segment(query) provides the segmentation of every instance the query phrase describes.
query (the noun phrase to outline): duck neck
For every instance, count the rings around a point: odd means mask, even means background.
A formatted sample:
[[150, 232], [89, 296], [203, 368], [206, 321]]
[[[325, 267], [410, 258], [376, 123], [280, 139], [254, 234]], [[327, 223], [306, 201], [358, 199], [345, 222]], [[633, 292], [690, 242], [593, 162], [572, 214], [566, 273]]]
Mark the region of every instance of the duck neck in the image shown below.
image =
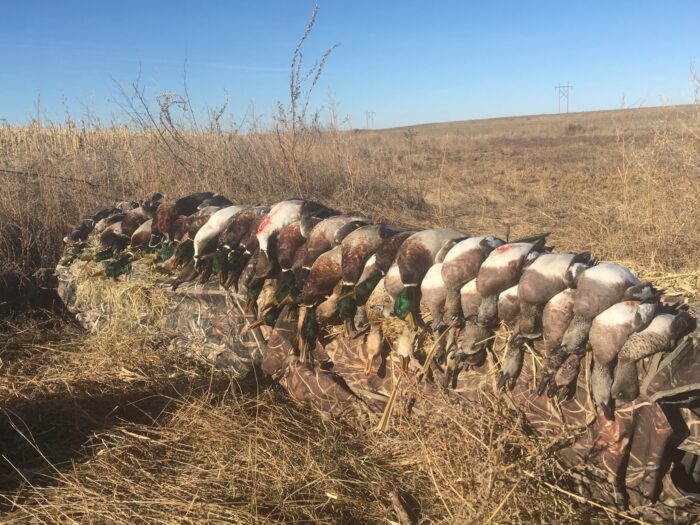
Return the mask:
[[520, 310], [518, 330], [525, 335], [533, 335], [537, 333], [541, 330], [541, 309], [535, 304], [522, 301], [520, 304]]
[[566, 347], [568, 353], [582, 353], [585, 349], [585, 345], [588, 339], [588, 334], [593, 321], [575, 313], [564, 335], [562, 341], [562, 346]]
[[485, 327], [494, 327], [498, 322], [498, 294], [494, 294], [483, 297], [478, 309], [477, 320], [478, 324]]
[[449, 324], [463, 319], [463, 315], [461, 305], [461, 301], [460, 292], [458, 288], [454, 289], [448, 289], [446, 295], [445, 306], [445, 310], [443, 318], [446, 323]]

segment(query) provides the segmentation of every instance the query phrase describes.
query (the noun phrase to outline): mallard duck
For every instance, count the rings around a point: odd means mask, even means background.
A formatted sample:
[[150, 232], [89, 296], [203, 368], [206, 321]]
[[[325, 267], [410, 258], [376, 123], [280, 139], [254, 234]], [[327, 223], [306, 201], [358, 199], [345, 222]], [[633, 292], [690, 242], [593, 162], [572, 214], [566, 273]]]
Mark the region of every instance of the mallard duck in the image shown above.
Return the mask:
[[92, 231], [95, 225], [95, 221], [91, 218], [87, 218], [82, 220], [73, 228], [69, 234], [64, 237], [63, 241], [65, 244], [82, 242], [86, 240]]
[[101, 235], [107, 227], [111, 226], [111, 225], [122, 221], [125, 215], [125, 213], [118, 210], [113, 214], [103, 218], [96, 222], [91, 233], [93, 236], [97, 236]]
[[395, 263], [390, 266], [383, 279], [384, 287], [387, 292], [392, 298], [394, 304], [404, 287], [401, 277], [399, 267], [397, 263]]
[[303, 268], [308, 272], [318, 257], [344, 240], [344, 236], [337, 236], [338, 231], [347, 226], [343, 231], [345, 235], [358, 228], [371, 222], [368, 218], [359, 216], [345, 215], [337, 215], [320, 221], [312, 228], [307, 237], [306, 250], [303, 263]]
[[199, 266], [202, 258], [208, 255], [215, 253], [217, 248], [219, 235], [223, 232], [235, 214], [247, 208], [247, 206], [241, 205], [232, 205], [219, 209], [211, 214], [205, 224], [201, 226], [193, 238], [195, 266]]
[[[382, 354], [384, 345], [383, 322], [388, 319], [392, 310], [395, 298], [388, 291], [382, 280], [372, 291], [365, 304], [365, 309], [368, 323], [370, 328], [367, 337], [367, 360], [365, 364], [365, 371], [367, 375], [371, 374], [374, 370], [375, 364]], [[395, 273], [398, 278], [398, 266], [395, 266], [396, 270]], [[397, 294], [401, 291], [399, 287]]]
[[613, 420], [613, 407], [611, 393], [613, 379], [612, 370], [618, 353], [631, 334], [645, 327], [652, 319], [657, 307], [657, 303], [643, 303], [639, 301], [623, 301], [608, 308], [592, 320], [589, 337], [589, 341], [593, 356], [593, 367], [591, 373], [591, 394], [597, 406], [601, 409], [608, 420]]
[[[365, 304], [374, 289], [387, 273], [389, 269], [395, 261], [397, 253], [403, 242], [416, 232], [414, 231], [400, 231], [385, 238], [375, 253], [374, 258], [373, 266], [368, 274], [359, 280], [354, 290], [354, 297], [357, 305]], [[388, 234], [392, 230], [386, 230]]]
[[[385, 224], [374, 224], [357, 228], [346, 236], [341, 242], [342, 260], [341, 266], [342, 274], [342, 281], [341, 298], [338, 305], [340, 316], [345, 322], [347, 332], [355, 329], [352, 320], [357, 311], [357, 304], [354, 291], [357, 284], [365, 271], [366, 262], [373, 256], [386, 238], [390, 237], [399, 231]], [[376, 269], [376, 256], [374, 265]], [[370, 276], [366, 275], [365, 281]], [[368, 272], [373, 271], [368, 268]]]
[[[272, 325], [286, 303], [291, 301], [300, 291], [297, 277], [299, 269], [303, 263], [306, 241], [301, 232], [301, 221], [297, 221], [282, 228], [277, 237], [274, 248], [274, 257], [280, 270], [276, 279], [275, 292], [270, 299], [260, 311], [260, 318], [251, 326], [255, 327], [263, 322]], [[263, 278], [267, 276], [257, 276]]]
[[221, 281], [222, 286], [227, 289], [233, 286], [238, 288], [238, 280], [250, 258], [251, 254], [257, 250], [257, 238], [255, 234], [260, 223], [270, 210], [266, 207], [257, 206], [251, 208], [247, 208], [235, 214], [219, 237], [219, 245], [218, 250], [221, 252], [225, 268], [222, 272]]
[[631, 334], [620, 350], [611, 390], [611, 394], [613, 399], [625, 402], [633, 401], [639, 394], [639, 384], [636, 363], [641, 360], [656, 353], [669, 351], [686, 335], [695, 329], [697, 322], [685, 311], [672, 308], [663, 311], [654, 317], [649, 325], [641, 331]]
[[544, 393], [557, 370], [570, 354], [584, 352], [591, 324], [594, 318], [608, 308], [624, 299], [650, 299], [658, 294], [649, 283], [644, 285], [625, 267], [611, 263], [603, 263], [585, 269], [578, 265], [572, 265], [568, 271], [567, 281], [569, 286], [576, 289], [574, 304], [574, 314], [559, 347], [551, 349], [547, 354], [543, 373], [538, 390], [539, 395]]
[[301, 306], [298, 319], [299, 333], [299, 347], [302, 360], [307, 360], [309, 346], [314, 344], [318, 336], [318, 326], [315, 309], [319, 304], [332, 294], [335, 287], [341, 279], [341, 263], [342, 253], [340, 245], [320, 255], [314, 263], [304, 284], [301, 296]]
[[572, 265], [581, 266], [580, 270], [587, 268], [595, 263], [587, 251], [576, 255], [564, 253], [560, 254], [546, 253], [540, 256], [525, 268], [520, 279], [518, 289], [518, 295], [520, 306], [520, 313], [513, 333], [508, 342], [499, 379], [499, 389], [506, 385], [513, 389], [522, 364], [522, 357], [525, 350], [525, 340], [534, 339], [540, 336], [541, 328], [542, 309], [547, 302], [557, 294], [566, 289], [572, 274], [571, 269]]
[[450, 229], [431, 229], [418, 232], [412, 235], [402, 243], [397, 254], [397, 261], [403, 285], [403, 289], [396, 300], [394, 310], [396, 316], [407, 321], [411, 327], [415, 327], [420, 320], [419, 308], [420, 298], [420, 284], [428, 270], [436, 261], [437, 256], [447, 243], [465, 237], [463, 233]]

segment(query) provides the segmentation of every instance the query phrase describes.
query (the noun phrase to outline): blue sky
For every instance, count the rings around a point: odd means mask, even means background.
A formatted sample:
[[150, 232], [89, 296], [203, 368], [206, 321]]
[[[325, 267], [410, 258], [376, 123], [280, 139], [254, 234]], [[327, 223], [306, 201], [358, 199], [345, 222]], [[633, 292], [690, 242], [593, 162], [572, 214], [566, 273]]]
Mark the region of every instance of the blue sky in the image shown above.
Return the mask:
[[[375, 127], [387, 127], [417, 123], [557, 112], [556, 83], [572, 82], [571, 111], [629, 107], [693, 102], [692, 67], [700, 54], [700, 2], [589, 1], [585, 2], [442, 2], [414, 1], [386, 2], [357, 0], [349, 2], [321, 1], [317, 23], [304, 51], [309, 63], [332, 44], [341, 44], [332, 54], [314, 95], [313, 105], [327, 107], [332, 99], [339, 116], [355, 127], [365, 127], [365, 111], [375, 111]], [[163, 91], [182, 92], [185, 66], [190, 94], [199, 115], [229, 99], [229, 116], [239, 121], [253, 113], [267, 123], [278, 102], [288, 98], [289, 61], [296, 40], [303, 30], [315, 2], [301, 1], [245, 1], [188, 2], [183, 0], [136, 2], [38, 1], [4, 2], [0, 19], [0, 116], [15, 124], [34, 117], [39, 99], [42, 118], [63, 121], [68, 113], [77, 121], [89, 110], [107, 122], [120, 113], [118, 84], [129, 84], [139, 76], [150, 100]]]

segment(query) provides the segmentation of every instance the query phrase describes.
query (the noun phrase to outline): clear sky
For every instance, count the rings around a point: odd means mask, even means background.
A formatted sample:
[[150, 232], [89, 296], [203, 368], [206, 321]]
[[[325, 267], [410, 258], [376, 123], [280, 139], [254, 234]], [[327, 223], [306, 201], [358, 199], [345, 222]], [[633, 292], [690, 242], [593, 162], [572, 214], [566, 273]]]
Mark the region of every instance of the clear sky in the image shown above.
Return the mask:
[[[417, 123], [557, 112], [556, 83], [572, 83], [571, 111], [579, 111], [693, 102], [694, 93], [691, 69], [700, 56], [700, 1], [641, 2], [637, 1], [534, 2], [514, 1], [321, 1], [317, 22], [304, 53], [309, 62], [337, 43], [315, 93], [314, 104], [326, 106], [333, 99], [340, 117], [348, 117], [351, 127], [365, 126], [365, 111], [375, 111], [375, 127], [387, 127]], [[182, 92], [183, 71], [186, 67], [189, 91], [199, 114], [222, 103], [227, 93], [231, 117], [240, 120], [252, 112], [268, 121], [278, 102], [288, 98], [289, 62], [294, 44], [304, 28], [314, 3], [300, 0], [191, 2], [184, 0], [156, 1], [3, 1], [0, 18], [0, 118], [22, 123], [36, 115], [38, 99], [42, 118], [63, 121], [68, 112], [78, 121], [88, 108], [108, 122], [119, 110], [119, 84], [128, 84], [140, 75], [150, 98], [163, 91]]]

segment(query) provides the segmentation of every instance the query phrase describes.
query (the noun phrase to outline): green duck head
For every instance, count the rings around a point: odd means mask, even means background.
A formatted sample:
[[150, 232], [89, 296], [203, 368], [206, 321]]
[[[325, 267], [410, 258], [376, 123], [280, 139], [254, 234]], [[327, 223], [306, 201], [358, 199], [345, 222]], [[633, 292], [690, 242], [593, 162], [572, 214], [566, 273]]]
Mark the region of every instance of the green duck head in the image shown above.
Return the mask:
[[404, 286], [404, 287], [396, 298], [394, 306], [394, 315], [400, 319], [405, 320], [410, 314], [414, 314], [413, 317], [416, 317], [419, 310], [419, 304], [421, 296], [421, 292], [419, 286]]
[[131, 270], [131, 262], [134, 254], [126, 253], [120, 256], [116, 259], [110, 262], [105, 262], [105, 275], [114, 279], [115, 279], [121, 275], [129, 273]]
[[156, 262], [161, 263], [166, 261], [172, 257], [175, 251], [176, 247], [176, 243], [171, 243], [156, 252]]
[[110, 259], [114, 256], [115, 252], [115, 248], [111, 247], [96, 253], [94, 257], [95, 262], [96, 261], [104, 261]]
[[355, 289], [354, 285], [343, 284], [340, 291], [340, 297], [337, 302], [338, 312], [341, 319], [352, 319], [357, 311], [357, 306], [355, 298]]
[[296, 279], [293, 271], [283, 271], [279, 279], [278, 279], [274, 298], [276, 304], [280, 303], [295, 291], [296, 286], [295, 285]]
[[312, 342], [316, 340], [318, 335], [318, 324], [316, 314], [316, 307], [308, 307], [302, 323], [300, 336], [304, 340], [308, 342]]

